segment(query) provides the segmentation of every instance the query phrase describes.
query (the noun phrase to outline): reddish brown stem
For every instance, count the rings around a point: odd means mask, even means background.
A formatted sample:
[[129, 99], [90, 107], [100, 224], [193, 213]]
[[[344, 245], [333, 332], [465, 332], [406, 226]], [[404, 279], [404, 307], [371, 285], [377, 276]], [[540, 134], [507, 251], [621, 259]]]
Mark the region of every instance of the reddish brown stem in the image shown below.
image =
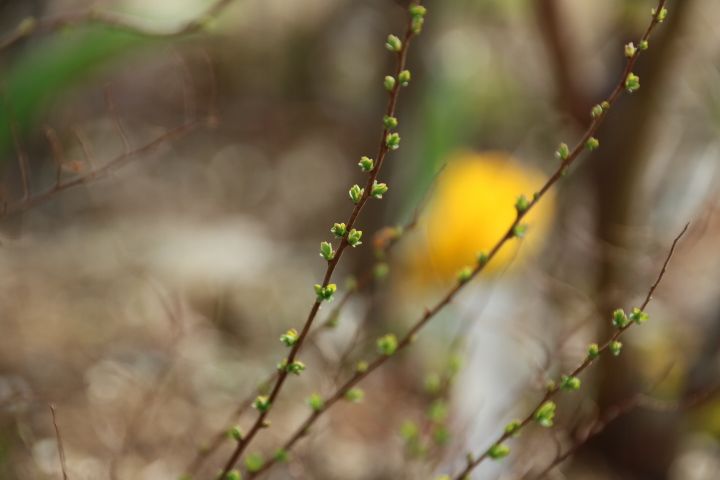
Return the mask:
[[[267, 418], [289, 374], [288, 370], [284, 369], [278, 372], [276, 381], [268, 397], [268, 406], [264, 411], [260, 412], [248, 432], [237, 445], [225, 464], [220, 477], [224, 478], [234, 467], [252, 440], [264, 426]], [[384, 128], [380, 138], [379, 149], [373, 170], [369, 174], [366, 184], [360, 199], [353, 209], [346, 223], [346, 228], [348, 232], [353, 229], [361, 212], [372, 195], [372, 188], [378, 177], [389, 150], [386, 139], [391, 130]], [[314, 322], [321, 305], [322, 300], [316, 299], [312, 305], [309, 313], [296, 342], [290, 350], [285, 363], [290, 366], [296, 359]], [[407, 59], [408, 48], [414, 35], [410, 19], [403, 37], [401, 50], [396, 53], [397, 61], [395, 76], [396, 80], [405, 68]], [[349, 244], [346, 235], [340, 241], [333, 258], [329, 261], [321, 284], [323, 288], [328, 286], [335, 270]], [[385, 114], [394, 118], [400, 91], [403, 87], [400, 81], [396, 81], [394, 87], [390, 92]]]

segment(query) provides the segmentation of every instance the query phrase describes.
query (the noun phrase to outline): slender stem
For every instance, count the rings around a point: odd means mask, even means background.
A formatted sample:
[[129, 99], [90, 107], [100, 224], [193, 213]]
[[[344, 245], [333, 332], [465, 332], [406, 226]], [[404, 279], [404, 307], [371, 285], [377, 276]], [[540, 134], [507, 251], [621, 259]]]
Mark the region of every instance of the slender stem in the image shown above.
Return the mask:
[[[254, 423], [245, 436], [237, 444], [224, 466], [219, 478], [224, 478], [234, 467], [252, 440], [266, 424], [266, 420], [289, 374], [288, 370], [284, 369], [278, 372], [276, 380], [268, 397], [268, 408], [259, 413]], [[390, 150], [385, 141], [391, 130], [384, 128], [380, 137], [379, 148], [374, 168], [370, 173], [361, 197], [353, 209], [346, 223], [346, 228], [348, 232], [354, 227], [362, 210], [372, 195], [372, 188], [377, 179], [386, 157]], [[322, 300], [316, 299], [312, 305], [306, 320], [296, 342], [291, 349], [285, 363], [289, 365], [294, 362], [308, 335], [320, 308]], [[410, 17], [402, 41], [402, 48], [396, 53], [397, 59], [395, 77], [397, 79], [406, 66], [408, 49], [415, 34], [412, 27], [412, 17]], [[334, 256], [328, 263], [321, 285], [327, 287], [337, 266], [349, 244], [346, 236], [341, 239]], [[385, 115], [391, 117], [395, 116], [400, 90], [403, 88], [400, 81], [396, 81], [394, 88], [390, 91]]]
[[[373, 243], [376, 247], [376, 258], [386, 259], [395, 246], [410, 232], [417, 226], [421, 212], [435, 183], [434, 180], [431, 186], [415, 209], [410, 219], [400, 227], [386, 227], [380, 230], [375, 234]], [[374, 265], [370, 265], [365, 271], [358, 276], [357, 283], [346, 291], [334, 305], [323, 324], [318, 328], [312, 330], [306, 341], [312, 343], [316, 336], [322, 332], [333, 329], [337, 319], [352, 297], [371, 285], [375, 278], [374, 271]], [[216, 433], [208, 445], [198, 451], [196, 455], [185, 470], [188, 475], [195, 475], [206, 459], [212, 455], [227, 440], [227, 432], [225, 429]], [[275, 382], [278, 374], [278, 370], [273, 370], [263, 381], [259, 383], [260, 387], [254, 390], [238, 404], [224, 425], [230, 425], [251, 407], [253, 401], [262, 391], [266, 386], [271, 385]], [[444, 167], [437, 172], [433, 179], [437, 179]], [[350, 354], [351, 348], [343, 354], [343, 358]], [[393, 230], [391, 235], [386, 234], [389, 229]], [[342, 365], [345, 361], [341, 360], [337, 363]]]
[[107, 11], [98, 11], [91, 9], [75, 12], [62, 13], [57, 15], [39, 19], [30, 17], [20, 22], [14, 30], [0, 39], [0, 51], [8, 48], [22, 40], [40, 32], [46, 33], [56, 31], [71, 26], [77, 26], [95, 24], [110, 28], [134, 33], [148, 37], [157, 37], [164, 38], [182, 36], [198, 32], [207, 24], [208, 20], [215, 18], [221, 14], [234, 0], [217, 0], [198, 15], [174, 28], [161, 28], [145, 25], [141, 19], [126, 15]]
[[[500, 435], [491, 445], [497, 445], [509, 439], [519, 431], [533, 421], [536, 413], [545, 403], [553, 398], [562, 390], [557, 385], [552, 388], [549, 388], [540, 400], [535, 406], [519, 423], [519, 427], [511, 431], [507, 431]], [[588, 355], [579, 365], [567, 375], [571, 377], [576, 377], [589, 367], [598, 358], [610, 349], [611, 344], [617, 340], [629, 329], [635, 324], [631, 322], [626, 325], [617, 329], [614, 333], [598, 350], [597, 355], [592, 356]], [[650, 302], [657, 287], [663, 278], [667, 270], [667, 267], [675, 251], [677, 245], [680, 240], [688, 230], [689, 224], [686, 224], [680, 233], [676, 236], [666, 257], [662, 267], [655, 281], [650, 288], [644, 300], [639, 308], [644, 311]], [[463, 470], [452, 478], [455, 480], [464, 480], [476, 467], [490, 456], [490, 449], [488, 449], [475, 458], [469, 457], [467, 464]]]
[[552, 470], [574, 454], [592, 438], [603, 432], [608, 425], [619, 417], [628, 413], [637, 407], [657, 412], [672, 412], [685, 411], [696, 407], [716, 397], [720, 390], [720, 383], [716, 383], [710, 387], [678, 402], [667, 402], [655, 399], [645, 394], [638, 394], [608, 409], [606, 413], [595, 419], [586, 429], [586, 433], [563, 452], [559, 453], [548, 466], [532, 478], [539, 480], [547, 476]]
[[49, 408], [51, 412], [53, 425], [55, 432], [56, 438], [58, 445], [58, 453], [61, 469], [62, 476], [63, 480], [69, 480], [69, 477], [67, 473], [66, 458], [65, 453], [64, 446], [61, 434], [57, 421], [56, 414], [56, 407], [52, 404], [48, 404]]
[[29, 195], [13, 205], [6, 205], [0, 213], [0, 219], [15, 214], [23, 212], [48, 201], [56, 195], [61, 192], [97, 179], [105, 177], [132, 160], [151, 151], [168, 142], [185, 136], [198, 128], [203, 123], [199, 121], [194, 121], [173, 128], [144, 145], [132, 150], [122, 153], [102, 166], [94, 169], [65, 181], [56, 183], [49, 189], [37, 195]]
[[[581, 138], [569, 154], [535, 194], [524, 210], [518, 212], [515, 219], [508, 228], [505, 233], [490, 250], [485, 258], [474, 267], [469, 277], [464, 281], [456, 283], [432, 308], [426, 309], [422, 315], [398, 343], [396, 354], [410, 346], [418, 333], [434, 316], [450, 303], [468, 282], [477, 276], [498, 253], [506, 243], [516, 237], [516, 230], [524, 218], [540, 201], [547, 192], [555, 185], [582, 154], [589, 139], [594, 136], [607, 116], [609, 110], [625, 90], [625, 82], [637, 61], [641, 52], [639, 48], [635, 55], [629, 58], [617, 85], [607, 99], [607, 105], [601, 114], [596, 115]], [[344, 397], [346, 393], [374, 371], [390, 360], [391, 356], [378, 356], [363, 372], [357, 372], [324, 401], [324, 409], [317, 411], [313, 411], [281, 448], [288, 451], [303, 437], [322, 414]], [[659, 22], [655, 14], [640, 41], [647, 41]], [[277, 460], [270, 460], [258, 471], [249, 475], [253, 478], [269, 469]], [[668, 0], [659, 0], [657, 11], [661, 11]], [[650, 293], [654, 292], [658, 280]], [[468, 472], [477, 466], [473, 465]], [[530, 422], [531, 416], [525, 423]]]

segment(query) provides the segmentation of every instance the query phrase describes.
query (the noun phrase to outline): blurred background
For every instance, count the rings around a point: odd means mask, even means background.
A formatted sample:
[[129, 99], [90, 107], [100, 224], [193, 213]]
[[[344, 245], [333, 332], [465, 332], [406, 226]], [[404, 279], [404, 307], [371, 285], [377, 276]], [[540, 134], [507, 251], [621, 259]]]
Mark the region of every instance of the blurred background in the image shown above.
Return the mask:
[[[356, 165], [361, 155], [375, 156], [387, 97], [381, 79], [395, 67], [383, 44], [388, 33], [402, 34], [407, 10], [395, 0], [233, 0], [213, 19], [204, 18], [209, 0], [141, 1], [0, 0], [0, 198], [0, 479], [61, 479], [57, 437], [48, 403], [55, 404], [69, 478], [79, 480], [211, 478], [229, 456], [234, 442], [216, 437], [235, 423], [249, 429], [254, 411], [233, 415], [268, 377], [286, 352], [277, 337], [289, 328], [300, 328], [326, 266], [317, 256], [318, 242], [330, 239], [329, 227], [350, 215], [347, 188], [364, 180]], [[542, 395], [546, 382], [577, 365], [589, 344], [609, 337], [611, 310], [639, 305], [659, 271], [671, 241], [688, 221], [692, 224], [648, 310], [652, 321], [625, 336], [622, 356], [603, 359], [582, 376], [582, 391], [561, 396], [555, 429], [529, 427], [503, 462], [483, 464], [472, 478], [536, 478], [560, 453], [577, 447], [577, 454], [547, 474], [549, 478], [710, 480], [720, 478], [720, 399], [713, 397], [720, 378], [720, 162], [720, 5], [711, 0], [670, 0], [668, 18], [637, 65], [643, 88], [618, 102], [599, 134], [601, 149], [579, 162], [531, 216], [526, 238], [505, 247], [495, 263], [421, 333], [416, 344], [362, 383], [363, 403], [342, 403], [330, 410], [284, 463], [266, 474], [267, 479], [430, 479], [464, 465], [466, 451], [482, 452], [508, 421], [523, 416]], [[531, 196], [558, 165], [553, 153], [560, 141], [573, 144], [590, 122], [589, 110], [613, 89], [624, 66], [623, 45], [643, 33], [656, 2], [645, 0], [428, 0], [426, 28], [410, 50], [411, 85], [402, 91], [398, 114], [403, 147], [389, 157], [379, 178], [391, 187], [383, 201], [370, 201], [360, 220], [364, 245], [347, 253], [335, 275], [339, 299], [322, 310], [315, 333], [300, 357], [309, 367], [300, 379], [290, 378], [271, 416], [272, 424], [252, 445], [250, 465], [270, 456], [310, 411], [305, 400], [313, 391], [328, 396], [359, 360], [375, 358], [375, 338], [390, 331], [400, 336], [449, 288], [457, 270], [493, 245], [513, 219], [516, 196]], [[169, 33], [200, 17], [204, 28], [180, 36], [154, 37], [86, 21], [88, 11], [112, 12], [144, 29]]]

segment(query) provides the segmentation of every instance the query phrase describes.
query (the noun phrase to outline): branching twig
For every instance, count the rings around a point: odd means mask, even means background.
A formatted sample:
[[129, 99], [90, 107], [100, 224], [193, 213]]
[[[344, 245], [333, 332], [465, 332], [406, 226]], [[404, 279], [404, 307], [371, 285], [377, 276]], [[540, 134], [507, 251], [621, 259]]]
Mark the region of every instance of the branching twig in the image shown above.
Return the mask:
[[58, 445], [58, 452], [61, 468], [62, 476], [63, 480], [68, 480], [69, 478], [67, 473], [65, 452], [64, 449], [61, 433], [57, 423], [55, 406], [52, 404], [48, 404], [49, 408], [51, 412], [53, 424], [55, 432]]
[[609, 424], [624, 415], [637, 408], [641, 408], [653, 411], [664, 412], [685, 411], [693, 408], [713, 398], [720, 390], [720, 384], [717, 384], [690, 397], [677, 402], [667, 402], [655, 399], [646, 394], [638, 394], [608, 409], [605, 413], [594, 420], [586, 429], [586, 433], [563, 452], [557, 455], [551, 463], [534, 478], [538, 480], [542, 479], [558, 466], [575, 453], [592, 438], [602, 433]]
[[95, 24], [148, 37], [167, 38], [188, 35], [200, 31], [208, 22], [221, 14], [234, 0], [217, 0], [199, 15], [174, 28], [160, 28], [146, 24], [142, 19], [113, 12], [106, 12], [90, 9], [77, 12], [63, 13], [40, 19], [30, 17], [21, 21], [12, 32], [0, 39], [0, 51], [8, 48], [20, 41], [37, 33], [47, 33], [57, 31], [67, 27], [74, 27]]
[[[396, 245], [417, 226], [419, 218], [436, 183], [437, 179], [444, 169], [444, 164], [433, 178], [433, 182], [419, 203], [415, 208], [411, 217], [405, 224], [399, 227], [384, 227], [374, 235], [373, 243], [375, 250], [375, 257], [380, 260], [385, 260]], [[354, 285], [345, 292], [335, 304], [320, 327], [312, 330], [306, 341], [313, 345], [316, 337], [322, 332], [334, 329], [343, 310], [353, 296], [371, 286], [376, 278], [375, 265], [371, 265], [359, 275]], [[277, 380], [278, 370], [274, 370], [264, 380], [258, 383], [259, 386], [239, 403], [224, 425], [231, 425], [251, 408], [254, 399]], [[190, 475], [195, 475], [207, 458], [213, 454], [223, 443], [227, 438], [227, 428], [216, 433], [209, 444], [200, 449], [188, 466], [184, 471]], [[353, 346], [352, 344], [343, 354], [338, 364], [343, 365]]]
[[[0, 212], [0, 219], [12, 215], [26, 211], [34, 207], [47, 202], [57, 194], [61, 192], [97, 179], [105, 177], [139, 156], [149, 153], [165, 143], [184, 137], [201, 126], [203, 122], [198, 120], [171, 129], [142, 146], [125, 152], [111, 160], [102, 166], [76, 176], [69, 180], [63, 181], [58, 178], [54, 186], [37, 195], [27, 195], [16, 204], [6, 204]], [[83, 151], [87, 154], [86, 146], [83, 141]]]
[[[329, 257], [325, 274], [322, 282], [319, 286], [321, 290], [327, 289], [333, 274], [346, 249], [350, 244], [348, 236], [353, 229], [363, 208], [374, 194], [377, 179], [387, 155], [391, 148], [388, 140], [392, 130], [387, 124], [381, 134], [379, 149], [376, 159], [373, 163], [364, 189], [353, 199], [355, 206], [346, 222], [346, 231], [333, 255]], [[220, 478], [224, 478], [234, 467], [247, 447], [260, 430], [266, 425], [266, 419], [272, 408], [289, 374], [286, 368], [278, 372], [277, 378], [267, 398], [262, 401], [264, 405], [253, 424], [245, 436], [239, 442], [223, 468]], [[385, 113], [386, 118], [395, 118], [396, 109], [400, 91], [403, 87], [408, 48], [413, 38], [416, 34], [412, 15], [410, 15], [406, 30], [402, 40], [395, 38], [399, 42], [398, 48], [394, 50], [397, 59], [396, 70], [391, 83], [386, 82], [386, 89], [390, 92]], [[293, 364], [308, 335], [324, 299], [318, 294], [312, 306], [305, 322], [285, 361], [288, 366]], [[420, 1], [415, 1], [412, 5], [418, 5]]]
[[[501, 444], [516, 434], [535, 419], [537, 413], [544, 405], [561, 391], [561, 386], [555, 384], [547, 390], [541, 399], [524, 419], [518, 422], [513, 429], [507, 429], [493, 442], [491, 447], [475, 458], [469, 455], [466, 467], [458, 474], [452, 477], [456, 480], [462, 480], [474, 470], [478, 465], [491, 456], [493, 447]], [[592, 364], [596, 359], [609, 350], [614, 343], [630, 328], [635, 324], [631, 322], [618, 328], [612, 336], [592, 354], [590, 354], [566, 377], [575, 378]], [[639, 309], [643, 312], [652, 298], [656, 289], [666, 272], [668, 264], [674, 253], [678, 242], [687, 231], [689, 223], [682, 230], [675, 238], [658, 275], [647, 294]]]
[[[571, 151], [564, 143], [557, 152], [561, 160], [560, 165], [531, 199], [517, 205], [517, 216], [508, 228], [506, 232], [488, 252], [479, 256], [477, 265], [464, 272], [458, 281], [434, 307], [425, 310], [422, 316], [397, 344], [393, 354], [403, 350], [411, 345], [416, 336], [433, 317], [451, 302], [468, 282], [477, 276], [498, 253], [507, 242], [523, 235], [525, 230], [522, 221], [548, 191], [552, 187], [559, 181], [579, 157], [586, 147], [596, 148], [598, 143], [594, 136], [611, 108], [626, 88], [632, 92], [639, 87], [639, 79], [635, 78], [637, 85], [633, 85], [631, 75], [640, 53], [646, 46], [651, 33], [662, 20], [659, 16], [667, 14], [664, 8], [667, 0], [659, 0], [658, 6], [650, 24], [640, 40], [640, 47], [630, 55], [620, 80], [606, 101], [592, 109], [592, 122], [579, 141]], [[334, 393], [324, 400], [324, 408], [312, 412], [283, 446], [282, 450], [288, 451], [305, 435], [322, 414], [339, 401], [357, 384], [389, 360], [392, 355], [380, 355], [364, 369], [358, 371], [350, 378]], [[469, 463], [465, 471], [455, 478], [461, 479], [487, 457], [487, 452], [482, 456]], [[249, 478], [254, 477], [270, 468], [277, 461], [271, 460]], [[654, 291], [658, 280], [649, 293], [650, 297]]]

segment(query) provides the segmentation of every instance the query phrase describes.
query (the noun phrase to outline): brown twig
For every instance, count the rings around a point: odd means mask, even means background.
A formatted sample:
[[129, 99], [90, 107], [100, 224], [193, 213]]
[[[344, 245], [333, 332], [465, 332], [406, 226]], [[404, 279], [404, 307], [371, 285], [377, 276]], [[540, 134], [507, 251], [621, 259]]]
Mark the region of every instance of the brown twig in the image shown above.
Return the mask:
[[[384, 227], [374, 235], [373, 242], [376, 258], [384, 260], [402, 239], [416, 228], [420, 217], [440, 174], [444, 171], [445, 164], [436, 173], [430, 186], [423, 196], [420, 202], [415, 208], [411, 217], [406, 223], [399, 227]], [[312, 330], [307, 340], [310, 344], [314, 344], [314, 339], [321, 333], [335, 328], [337, 321], [343, 310], [353, 296], [369, 287], [375, 279], [373, 264], [360, 274], [353, 288], [348, 288], [336, 303], [320, 327]], [[201, 448], [185, 470], [188, 475], [195, 475], [204, 463], [222, 444], [227, 438], [227, 430], [223, 430], [216, 433], [208, 445]], [[278, 370], [273, 370], [269, 376], [259, 383], [259, 387], [253, 391], [239, 403], [224, 425], [230, 425], [243, 415], [252, 405], [253, 400], [267, 388], [275, 382], [278, 374]], [[351, 341], [351, 344], [341, 356], [338, 364], [343, 365], [353, 349], [355, 341]]]
[[104, 90], [104, 96], [107, 110], [123, 143], [124, 149], [124, 153], [131, 151], [131, 145], [128, 137], [117, 110], [112, 94], [110, 86], [108, 84]]
[[58, 445], [58, 452], [63, 480], [68, 480], [69, 478], [67, 473], [66, 460], [64, 448], [61, 433], [57, 422], [56, 415], [56, 410], [54, 405], [51, 403], [48, 405], [51, 412], [53, 424], [55, 432]]
[[[535, 207], [543, 197], [565, 174], [583, 152], [589, 139], [593, 137], [607, 116], [608, 112], [625, 90], [625, 83], [640, 55], [640, 49], [628, 61], [619, 82], [608, 98], [602, 112], [594, 116], [590, 125], [576, 145], [560, 163], [558, 167], [545, 183], [533, 196], [524, 209], [518, 210], [516, 217], [505, 233], [476, 266], [471, 270], [470, 275], [455, 284], [437, 304], [426, 310], [422, 316], [397, 344], [396, 354], [411, 345], [415, 337], [432, 318], [449, 304], [469, 281], [475, 278], [498, 253], [507, 242], [517, 237], [517, 230], [525, 216]], [[290, 449], [303, 437], [322, 414], [344, 397], [347, 392], [378, 368], [386, 363], [393, 356], [379, 356], [364, 370], [356, 373], [341, 386], [338, 390], [325, 400], [323, 409], [312, 412], [282, 447], [286, 451]], [[461, 479], [487, 457], [487, 452], [477, 460], [469, 462], [464, 472], [455, 478]], [[650, 23], [640, 41], [647, 41], [659, 22], [655, 14]], [[254, 478], [259, 474], [268, 470], [276, 461], [271, 459], [259, 471], [251, 474], [249, 478]], [[660, 12], [668, 0], [659, 0], [657, 11]], [[650, 295], [654, 292], [657, 282], [651, 290]], [[526, 422], [532, 420], [532, 414]], [[369, 192], [366, 187], [365, 196]], [[609, 343], [603, 347], [608, 348]]]
[[203, 121], [195, 121], [171, 129], [142, 146], [130, 151], [125, 152], [111, 160], [102, 166], [62, 182], [57, 183], [42, 193], [35, 195], [28, 195], [20, 201], [14, 204], [6, 206], [0, 214], [0, 219], [29, 210], [34, 207], [47, 202], [57, 194], [61, 192], [86, 183], [90, 181], [99, 179], [107, 176], [137, 157], [149, 153], [165, 143], [177, 139], [184, 137], [202, 125]]
[[566, 450], [556, 456], [554, 460], [534, 478], [538, 480], [548, 475], [551, 471], [573, 455], [592, 438], [602, 433], [609, 424], [624, 415], [637, 408], [660, 412], [686, 411], [704, 403], [720, 392], [720, 382], [711, 387], [678, 402], [668, 402], [656, 399], [646, 394], [638, 394], [608, 409], [605, 413], [594, 420], [586, 429], [586, 433]]
[[[267, 407], [258, 414], [255, 421], [243, 439], [238, 442], [236, 447], [224, 466], [220, 478], [224, 478], [234, 467], [247, 447], [260, 430], [264, 428], [266, 419], [272, 408], [289, 374], [288, 370], [284, 369], [278, 372], [277, 378], [267, 399]], [[362, 210], [372, 195], [372, 190], [380, 172], [387, 155], [390, 149], [385, 141], [390, 131], [385, 127], [381, 133], [379, 148], [374, 167], [369, 173], [363, 193], [353, 209], [346, 223], [347, 233], [352, 230]], [[295, 360], [313, 324], [321, 305], [322, 300], [316, 297], [296, 342], [291, 349], [286, 360], [286, 365], [291, 365]], [[412, 27], [412, 20], [410, 16], [400, 50], [396, 53], [397, 61], [395, 75], [396, 80], [406, 67], [408, 48], [415, 34]], [[349, 244], [346, 234], [340, 241], [333, 257], [329, 260], [325, 274], [321, 284], [323, 288], [327, 287], [337, 266]], [[385, 114], [389, 117], [395, 116], [400, 91], [403, 87], [400, 81], [396, 81], [390, 92]]]
[[[510, 438], [523, 428], [533, 421], [538, 410], [548, 401], [555, 397], [561, 390], [560, 386], [556, 385], [551, 388], [549, 388], [540, 400], [525, 418], [519, 422], [519, 426], [511, 431], [506, 431], [495, 440], [492, 445], [498, 445]], [[589, 355], [573, 370], [567, 375], [570, 377], [576, 377], [596, 361], [595, 360], [610, 349], [611, 344], [617, 340], [629, 329], [633, 326], [634, 322], [631, 322], [626, 325], [617, 329], [613, 335], [598, 349], [597, 355]], [[644, 300], [639, 308], [644, 311], [652, 298], [657, 287], [667, 271], [667, 267], [675, 251], [677, 245], [679, 241], [688, 230], [689, 224], [687, 224], [675, 238], [667, 255], [660, 271], [655, 281], [650, 288]], [[468, 475], [481, 463], [485, 460], [490, 457], [490, 449], [488, 449], [475, 458], [469, 457], [466, 467], [458, 474], [452, 477], [454, 480], [462, 480]]]
[[200, 31], [210, 20], [219, 16], [234, 0], [217, 0], [200, 14], [177, 27], [164, 29], [143, 24], [142, 19], [113, 12], [105, 12], [91, 9], [75, 12], [63, 13], [45, 18], [37, 19], [30, 17], [21, 21], [12, 32], [0, 39], [0, 51], [9, 48], [18, 42], [35, 34], [53, 32], [69, 27], [75, 27], [94, 24], [104, 26], [112, 29], [130, 32], [147, 37], [166, 38], [188, 35]]

